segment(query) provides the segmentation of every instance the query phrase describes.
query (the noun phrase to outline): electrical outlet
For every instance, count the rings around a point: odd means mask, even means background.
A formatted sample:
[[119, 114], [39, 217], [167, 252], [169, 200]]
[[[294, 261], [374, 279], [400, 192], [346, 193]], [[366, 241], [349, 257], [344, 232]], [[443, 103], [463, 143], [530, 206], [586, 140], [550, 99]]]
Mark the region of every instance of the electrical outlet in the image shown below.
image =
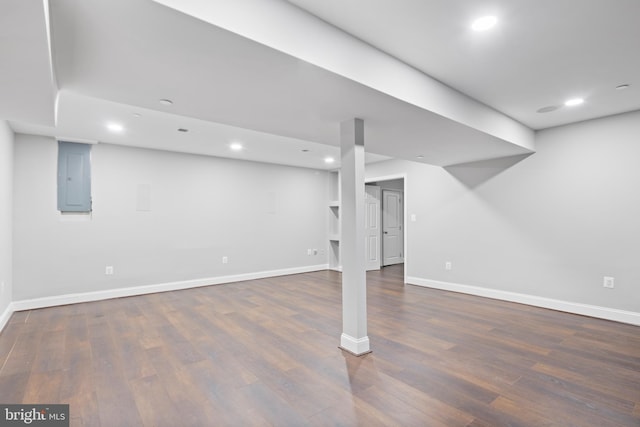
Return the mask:
[[105, 275], [113, 275], [114, 273], [114, 267], [112, 266], [106, 266], [105, 269]]
[[222, 262], [223, 264], [227, 264], [228, 262], [228, 258], [227, 256], [223, 256], [222, 258]]
[[604, 276], [603, 281], [603, 287], [608, 288], [614, 288], [614, 281], [615, 281], [614, 277]]
[[318, 255], [318, 249], [313, 249], [313, 255]]
[[448, 261], [445, 264], [445, 270], [452, 270], [452, 262]]

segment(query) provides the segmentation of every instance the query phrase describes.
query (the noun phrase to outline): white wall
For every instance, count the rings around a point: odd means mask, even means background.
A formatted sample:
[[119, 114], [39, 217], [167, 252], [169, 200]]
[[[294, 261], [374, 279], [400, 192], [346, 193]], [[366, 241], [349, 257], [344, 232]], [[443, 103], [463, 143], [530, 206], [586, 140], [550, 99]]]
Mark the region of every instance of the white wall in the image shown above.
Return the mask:
[[[326, 217], [327, 173], [308, 169], [99, 144], [92, 147], [93, 213], [91, 219], [83, 221], [61, 216], [56, 209], [57, 142], [49, 138], [17, 134], [15, 149], [14, 296], [16, 300], [251, 273], [327, 264], [326, 253], [308, 257], [307, 248], [325, 249], [327, 232]], [[151, 211], [138, 211], [138, 190], [140, 185], [151, 185]], [[114, 267], [114, 276], [104, 275], [107, 264]], [[223, 255], [229, 258], [229, 264], [221, 264]]]
[[[406, 188], [408, 215], [415, 214], [417, 221], [408, 223], [408, 276], [428, 281], [448, 282], [640, 313], [640, 166], [640, 111], [541, 131], [537, 135], [537, 153], [525, 158], [479, 162], [446, 169], [402, 161], [390, 161], [372, 164], [367, 169], [367, 177], [407, 173]], [[603, 276], [615, 276], [615, 289], [602, 288]], [[453, 262], [453, 270], [447, 271], [444, 267], [446, 261]]]
[[0, 331], [5, 320], [3, 314], [9, 305], [12, 299], [12, 225], [13, 175], [13, 156], [14, 134], [5, 121], [0, 120]]

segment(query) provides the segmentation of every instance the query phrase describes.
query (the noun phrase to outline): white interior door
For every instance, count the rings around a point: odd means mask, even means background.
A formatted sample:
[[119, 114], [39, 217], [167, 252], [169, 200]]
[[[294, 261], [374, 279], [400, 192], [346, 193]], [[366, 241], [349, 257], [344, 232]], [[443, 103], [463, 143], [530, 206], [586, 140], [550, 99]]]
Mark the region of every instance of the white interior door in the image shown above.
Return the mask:
[[367, 271], [374, 270], [379, 270], [381, 266], [380, 248], [381, 224], [380, 216], [381, 208], [381, 190], [379, 186], [369, 185], [365, 185], [365, 225], [366, 229], [365, 233], [366, 263], [366, 267]]
[[404, 245], [403, 241], [404, 237], [403, 232], [403, 192], [395, 190], [382, 190], [382, 226], [383, 266], [404, 263], [403, 249]]

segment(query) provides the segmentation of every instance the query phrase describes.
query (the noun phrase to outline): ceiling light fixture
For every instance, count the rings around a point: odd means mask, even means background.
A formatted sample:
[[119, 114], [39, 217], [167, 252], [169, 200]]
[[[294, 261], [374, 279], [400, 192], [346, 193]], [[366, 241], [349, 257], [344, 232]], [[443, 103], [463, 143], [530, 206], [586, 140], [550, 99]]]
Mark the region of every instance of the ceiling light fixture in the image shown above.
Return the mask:
[[112, 122], [111, 122], [106, 125], [106, 126], [108, 130], [115, 133], [119, 133], [124, 131], [124, 126], [118, 123]]
[[136, 118], [140, 118], [142, 115], [139, 113], [133, 113], [133, 116]]
[[623, 90], [627, 89], [632, 85], [630, 84], [623, 84], [616, 86], [615, 90]]
[[233, 143], [229, 146], [231, 150], [236, 151], [241, 151], [243, 149], [243, 145], [239, 143]]
[[567, 100], [564, 104], [566, 106], [576, 106], [581, 104], [584, 103], [584, 99], [582, 98], [575, 98]]
[[184, 128], [179, 128], [178, 131], [181, 132], [185, 133], [188, 132], [188, 129]]
[[423, 155], [419, 155], [415, 157], [418, 159], [422, 159], [425, 157]]
[[332, 157], [325, 157], [324, 162], [328, 164], [331, 164], [335, 162], [335, 159]]
[[497, 21], [497, 16], [487, 16], [481, 17], [472, 22], [471, 28], [475, 31], [484, 31], [488, 30], [492, 28], [496, 25]]
[[161, 99], [160, 98], [159, 103], [164, 106], [169, 106], [173, 105], [173, 101], [172, 101], [168, 99]]

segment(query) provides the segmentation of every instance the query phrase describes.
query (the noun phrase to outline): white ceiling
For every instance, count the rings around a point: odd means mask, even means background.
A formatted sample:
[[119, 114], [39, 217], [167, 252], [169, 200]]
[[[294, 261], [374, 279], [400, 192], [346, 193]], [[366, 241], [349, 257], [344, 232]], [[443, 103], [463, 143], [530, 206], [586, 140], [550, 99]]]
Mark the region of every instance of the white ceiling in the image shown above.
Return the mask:
[[[98, 142], [196, 154], [291, 165], [316, 169], [335, 168], [339, 163], [340, 152], [339, 147], [236, 127], [136, 106], [109, 101], [62, 90], [59, 97], [59, 108], [58, 123], [56, 127], [39, 126], [22, 122], [11, 121], [14, 131], [21, 133], [56, 136], [59, 140], [94, 143]], [[122, 124], [125, 128], [122, 133], [111, 133], [105, 125], [109, 120]], [[366, 152], [366, 162], [374, 162], [388, 159], [386, 157]], [[235, 142], [242, 143], [244, 149], [240, 152], [231, 151], [230, 144]], [[327, 157], [334, 158], [337, 163], [327, 164], [323, 161]], [[189, 130], [180, 133], [179, 128]]]
[[[487, 7], [501, 19], [495, 32], [472, 35], [466, 26], [479, 12], [477, 0], [408, 1], [356, 0], [343, 1], [269, 0], [181, 0], [178, 4], [216, 4], [218, 16], [233, 8], [243, 22], [280, 29], [253, 6], [295, 9], [299, 6], [455, 89], [442, 92], [453, 100], [445, 107], [484, 113], [474, 124], [457, 119], [404, 97], [331, 71], [329, 67], [311, 63], [232, 28], [208, 23], [149, 0], [57, 0], [50, 2], [52, 54], [56, 80], [48, 63], [47, 1], [23, 0], [0, 5], [1, 90], [0, 118], [8, 118], [15, 131], [22, 132], [326, 169], [337, 167], [323, 163], [324, 156], [339, 157], [339, 122], [356, 117], [365, 119], [368, 162], [393, 157], [444, 165], [529, 153], [529, 147], [492, 130], [511, 120], [495, 110], [537, 129], [640, 108], [639, 92], [640, 62], [633, 45], [640, 37], [635, 21], [640, 17], [638, 0], [616, 0], [616, 10], [609, 10], [605, 1], [566, 0], [490, 1]], [[542, 114], [534, 111], [576, 95], [587, 98], [583, 106]], [[104, 128], [107, 121], [123, 123], [125, 131], [115, 135]], [[228, 143], [240, 140], [247, 148], [241, 153], [230, 152]], [[57, 122], [53, 125], [53, 93], [58, 93]], [[298, 44], [311, 50], [310, 41], [300, 32]], [[161, 97], [175, 101], [170, 108], [157, 103]], [[613, 90], [620, 83], [632, 83], [626, 91]], [[340, 30], [323, 24], [327, 30], [346, 37]], [[563, 22], [570, 33], [559, 31]], [[364, 70], [374, 75], [381, 70]], [[384, 61], [396, 61], [385, 54]], [[394, 75], [383, 76], [393, 82]]]
[[[640, 109], [640, 1], [636, 0], [324, 0], [288, 0], [292, 3], [446, 84], [496, 109], [534, 129], [540, 129]], [[491, 14], [498, 18], [497, 27], [485, 33], [475, 33], [469, 27], [474, 18]], [[562, 105], [564, 101], [573, 97], [583, 97], [587, 102], [578, 108], [562, 108], [550, 113], [536, 113], [541, 107]], [[627, 91], [616, 91], [616, 85], [633, 84]]]

